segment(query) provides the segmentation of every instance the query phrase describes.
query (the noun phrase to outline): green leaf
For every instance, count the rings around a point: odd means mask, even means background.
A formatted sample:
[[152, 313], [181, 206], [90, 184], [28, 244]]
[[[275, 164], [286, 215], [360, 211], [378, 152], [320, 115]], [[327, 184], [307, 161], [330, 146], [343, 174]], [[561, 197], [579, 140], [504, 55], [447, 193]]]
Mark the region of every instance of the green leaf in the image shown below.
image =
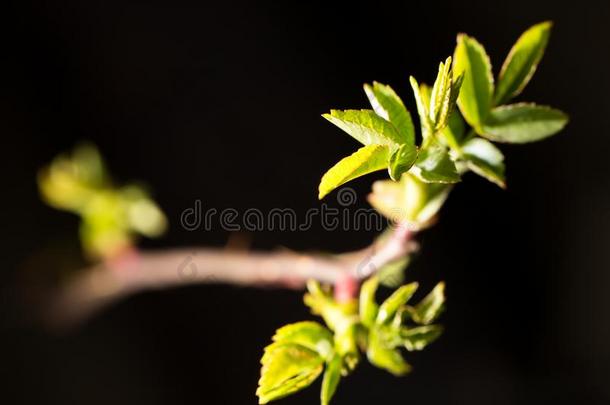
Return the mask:
[[357, 341], [357, 336], [358, 326], [357, 317], [353, 317], [349, 318], [344, 318], [344, 322], [340, 323], [335, 332], [335, 347], [338, 354], [342, 356], [346, 367], [346, 371], [351, 371], [355, 368], [359, 361], [359, 355]]
[[391, 262], [381, 267], [378, 271], [378, 275], [380, 284], [386, 287], [392, 288], [396, 288], [403, 284], [404, 280], [404, 275], [406, 267], [407, 268], [411, 258], [407, 255], [407, 256]]
[[423, 229], [429, 224], [434, 216], [441, 208], [451, 189], [451, 185], [436, 183], [426, 183], [410, 172], [402, 176], [399, 182], [389, 180], [377, 181], [373, 184], [373, 191], [368, 197], [369, 203], [381, 214], [393, 221], [399, 221], [408, 222], [413, 229]]
[[392, 146], [403, 143], [404, 139], [390, 122], [382, 118], [371, 110], [331, 110], [329, 114], [323, 114], [323, 117], [346, 132], [364, 145], [370, 145], [375, 144]]
[[388, 170], [391, 178], [396, 181], [400, 179], [403, 173], [407, 172], [413, 165], [417, 159], [418, 152], [417, 148], [413, 145], [403, 144], [392, 154], [390, 158]]
[[465, 159], [467, 166], [474, 172], [505, 189], [505, 173], [504, 157], [501, 151], [490, 142], [482, 138], [476, 137], [466, 142], [462, 147], [462, 158]]
[[364, 282], [361, 287], [359, 301], [359, 313], [361, 321], [364, 325], [369, 327], [373, 324], [378, 312], [378, 306], [375, 300], [375, 294], [378, 288], [379, 280], [377, 277], [373, 276]]
[[411, 328], [401, 328], [400, 334], [402, 343], [407, 350], [412, 351], [419, 351], [424, 349], [429, 344], [436, 340], [442, 333], [442, 327], [438, 325], [430, 325], [428, 326], [423, 326]]
[[429, 103], [429, 120], [434, 123], [434, 131], [440, 131], [447, 125], [449, 117], [454, 109], [456, 100], [462, 83], [463, 75], [458, 76], [458, 78], [454, 83], [453, 76], [451, 69], [451, 57], [448, 57], [444, 64], [441, 62], [436, 80], [431, 91]]
[[423, 136], [426, 137], [433, 132], [432, 130], [433, 124], [430, 120], [428, 113], [427, 107], [428, 101], [425, 99], [420, 86], [414, 77], [410, 75], [410, 83], [413, 91], [420, 120], [420, 123]]
[[406, 304], [418, 288], [418, 284], [415, 282], [400, 287], [381, 304], [375, 323], [382, 324], [390, 321], [396, 312], [402, 305]]
[[463, 116], [470, 125], [475, 128], [480, 128], [485, 121], [491, 107], [493, 88], [493, 78], [491, 68], [491, 64], [483, 46], [473, 38], [461, 33], [457, 38], [457, 44], [454, 56], [454, 74], [464, 74], [464, 77], [458, 99], [458, 104]]
[[376, 114], [393, 124], [399, 133], [404, 144], [415, 145], [415, 132], [411, 116], [400, 98], [391, 87], [374, 81], [373, 85], [365, 84], [364, 87], [365, 92]]
[[331, 191], [345, 183], [356, 178], [378, 170], [385, 169], [388, 165], [388, 161], [390, 156], [389, 147], [382, 145], [369, 145], [361, 148], [351, 155], [341, 160], [325, 173], [321, 180], [319, 187], [319, 199], [321, 199]]
[[538, 65], [543, 55], [549, 39], [552, 26], [552, 22], [546, 21], [533, 26], [523, 33], [511, 49], [502, 67], [499, 77], [495, 95], [495, 105], [502, 104], [521, 93], [535, 72]]
[[465, 123], [461, 115], [458, 110], [454, 110], [452, 114], [449, 117], [448, 121], [448, 125], [443, 129], [441, 133], [445, 140], [448, 145], [453, 149], [459, 151], [460, 149], [460, 143], [463, 141], [465, 133]]
[[310, 321], [304, 321], [286, 325], [278, 329], [272, 339], [275, 343], [292, 343], [300, 345], [316, 352], [326, 359], [328, 359], [332, 352], [333, 340], [333, 335], [328, 329], [316, 322]]
[[321, 392], [321, 405], [328, 405], [336, 390], [340, 380], [341, 374], [341, 358], [339, 355], [335, 355], [332, 359], [327, 365], [323, 378]]
[[375, 328], [370, 329], [367, 351], [367, 357], [370, 363], [391, 373], [397, 376], [403, 375], [409, 372], [411, 369], [410, 365], [404, 360], [399, 351], [390, 347], [387, 343], [382, 340], [380, 332]]
[[560, 131], [568, 123], [568, 118], [566, 114], [558, 110], [529, 103], [519, 103], [494, 108], [483, 128], [481, 135], [493, 141], [511, 143], [524, 143], [537, 141], [550, 136]]
[[419, 155], [415, 165], [418, 170], [414, 172], [422, 181], [433, 183], [455, 183], [460, 181], [460, 177], [456, 167], [448, 152], [447, 148], [434, 141], [419, 151]]
[[304, 388], [311, 384], [321, 373], [323, 369], [323, 358], [315, 352], [297, 344], [285, 343], [280, 345], [276, 345], [273, 350], [264, 356], [258, 388], [256, 393], [259, 398], [259, 403], [264, 404], [277, 399], [287, 396]]
[[415, 308], [413, 315], [413, 320], [419, 324], [428, 325], [434, 321], [440, 314], [445, 300], [444, 291], [445, 286], [443, 282], [439, 282], [435, 287]]

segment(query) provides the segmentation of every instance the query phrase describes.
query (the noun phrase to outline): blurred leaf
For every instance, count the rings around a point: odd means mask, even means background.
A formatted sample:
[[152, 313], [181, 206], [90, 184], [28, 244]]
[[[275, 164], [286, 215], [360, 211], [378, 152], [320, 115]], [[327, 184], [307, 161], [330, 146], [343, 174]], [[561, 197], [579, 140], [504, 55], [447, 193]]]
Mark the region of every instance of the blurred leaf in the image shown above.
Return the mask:
[[439, 282], [429, 294], [415, 307], [415, 311], [413, 315], [413, 320], [419, 324], [428, 325], [434, 321], [441, 313], [445, 299], [444, 290], [445, 286], [443, 282]]
[[445, 201], [451, 189], [450, 185], [435, 183], [425, 183], [410, 173], [405, 173], [399, 182], [389, 181], [376, 181], [373, 185], [373, 191], [368, 197], [369, 203], [381, 214], [393, 221], [408, 222], [413, 229], [421, 229], [426, 227]]
[[342, 356], [344, 363], [346, 367], [345, 371], [350, 372], [355, 368], [359, 361], [359, 355], [357, 341], [357, 317], [345, 317], [343, 322], [338, 323], [335, 332], [335, 348], [338, 354]]
[[332, 359], [327, 365], [323, 378], [321, 392], [321, 405], [328, 405], [334, 394], [335, 393], [340, 380], [341, 374], [341, 358], [339, 355], [335, 355]]
[[320, 315], [331, 330], [335, 331], [342, 326], [347, 316], [355, 315], [357, 309], [355, 300], [345, 303], [338, 304], [331, 296], [330, 292], [324, 291], [317, 280], [310, 279], [307, 283], [307, 288], [308, 292], [304, 296], [304, 302], [311, 310], [313, 314]]
[[520, 103], [497, 107], [493, 109], [483, 129], [481, 135], [493, 141], [511, 143], [524, 143], [537, 141], [550, 136], [558, 132], [565, 127], [568, 121], [567, 115], [560, 111], [549, 107], [536, 105], [529, 103]]
[[504, 171], [505, 173], [504, 157], [500, 150], [487, 140], [477, 137], [466, 142], [462, 147], [462, 156], [465, 160], [468, 167], [473, 171], [479, 175], [498, 185], [505, 189], [505, 182]]
[[442, 333], [442, 327], [437, 325], [430, 325], [428, 326], [423, 326], [411, 328], [402, 328], [400, 334], [402, 341], [402, 343], [408, 351], [417, 351], [422, 350], [429, 344], [436, 340]]
[[310, 321], [303, 321], [292, 324], [286, 325], [277, 330], [272, 339], [277, 343], [293, 343], [298, 344], [311, 350], [315, 351], [324, 358], [328, 359], [332, 352], [333, 340], [333, 335], [328, 329], [316, 322]]
[[364, 325], [369, 327], [373, 324], [378, 312], [378, 306], [375, 300], [375, 295], [378, 287], [379, 281], [378, 277], [374, 276], [366, 280], [361, 287], [359, 301], [359, 313], [361, 321]]
[[374, 81], [373, 85], [365, 84], [364, 87], [365, 92], [376, 114], [382, 118], [392, 123], [397, 130], [401, 137], [401, 143], [411, 145], [415, 145], [415, 132], [411, 116], [405, 107], [402, 101], [390, 86], [382, 84]]
[[491, 107], [493, 90], [493, 78], [491, 68], [491, 64], [483, 46], [473, 38], [461, 33], [457, 38], [457, 44], [454, 57], [454, 74], [459, 75], [464, 73], [464, 77], [458, 99], [458, 104], [462, 114], [468, 123], [475, 128], [480, 128], [485, 121]]
[[495, 105], [502, 104], [521, 93], [533, 75], [543, 55], [549, 39], [552, 23], [548, 21], [534, 25], [522, 34], [510, 51], [503, 65], [500, 73], [495, 95]]
[[380, 284], [386, 287], [396, 288], [403, 284], [404, 280], [404, 273], [410, 261], [410, 256], [406, 256], [402, 258], [391, 262], [380, 268], [378, 272], [378, 276]]
[[390, 176], [393, 180], [399, 180], [403, 173], [407, 172], [413, 165], [417, 159], [418, 153], [417, 149], [414, 145], [403, 144], [391, 155], [388, 169]]
[[374, 145], [372, 144], [393, 146], [403, 143], [403, 138], [392, 124], [378, 115], [373, 110], [331, 110], [329, 114], [323, 114], [323, 117], [346, 132], [364, 145]]
[[402, 286], [392, 293], [380, 306], [376, 321], [379, 325], [390, 321], [395, 314], [399, 307], [406, 304], [418, 288], [418, 284], [414, 282], [409, 284]]
[[323, 369], [323, 358], [315, 352], [297, 344], [287, 343], [276, 346], [263, 357], [263, 361], [259, 383], [256, 393], [259, 398], [259, 403], [264, 404], [277, 399], [287, 396], [304, 388], [311, 384], [321, 373]]
[[331, 191], [337, 187], [347, 182], [356, 178], [375, 171], [385, 169], [388, 165], [388, 161], [390, 156], [388, 147], [383, 145], [369, 145], [361, 148], [351, 155], [343, 159], [325, 173], [321, 180], [319, 187], [319, 199], [321, 199]]
[[399, 351], [388, 346], [383, 340], [379, 332], [376, 328], [370, 329], [367, 352], [367, 357], [370, 363], [391, 373], [397, 376], [400, 376], [408, 373], [411, 369], [410, 365], [404, 360]]

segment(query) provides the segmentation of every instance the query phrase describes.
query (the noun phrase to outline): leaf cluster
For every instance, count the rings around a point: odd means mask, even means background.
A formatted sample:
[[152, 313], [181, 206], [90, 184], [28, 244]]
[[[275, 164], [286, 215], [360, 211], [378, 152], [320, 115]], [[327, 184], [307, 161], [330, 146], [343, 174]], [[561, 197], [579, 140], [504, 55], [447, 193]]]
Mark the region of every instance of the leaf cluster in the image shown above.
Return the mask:
[[163, 233], [167, 226], [167, 221], [162, 211], [141, 186], [131, 184], [120, 187], [114, 186], [101, 156], [96, 147], [90, 144], [84, 144], [75, 148], [72, 153], [58, 156], [46, 167], [40, 170], [38, 177], [39, 190], [45, 202], [55, 208], [75, 213], [81, 217], [80, 234], [81, 242], [87, 255], [94, 259], [112, 257], [121, 250], [129, 246], [137, 235], [156, 237]]
[[494, 143], [525, 143], [541, 140], [558, 132], [566, 125], [568, 118], [562, 111], [545, 106], [524, 102], [508, 103], [521, 93], [534, 74], [546, 48], [552, 24], [545, 22], [532, 26], [521, 35], [508, 54], [495, 81], [491, 64], [485, 48], [474, 38], [465, 34], [458, 34], [454, 55], [440, 64], [435, 82], [432, 87], [419, 83], [414, 77], [410, 79], [420, 125], [420, 137], [416, 134], [411, 115], [398, 95], [391, 87], [376, 82], [363, 86], [373, 110], [333, 110], [323, 116], [364, 145], [353, 154], [341, 160], [321, 178], [318, 197], [322, 198], [334, 189], [351, 180], [374, 171], [388, 169], [391, 181], [377, 182], [368, 201], [380, 212], [390, 218], [409, 222], [416, 228], [424, 228], [442, 204], [453, 184], [459, 182], [464, 172], [471, 171], [502, 187], [506, 185], [504, 156]]
[[265, 348], [261, 361], [262, 367], [257, 394], [262, 404], [290, 395], [308, 386], [322, 373], [321, 404], [328, 405], [341, 379], [353, 371], [364, 354], [370, 363], [397, 376], [407, 374], [412, 368], [404, 359], [400, 349], [411, 351], [421, 350], [439, 337], [442, 332], [442, 327], [433, 323], [443, 310], [445, 298], [444, 293], [444, 283], [440, 283], [416, 305], [408, 305], [418, 287], [417, 282], [401, 286], [379, 305], [374, 298], [380, 281], [377, 277], [371, 277], [363, 284], [358, 301], [339, 303], [334, 300], [330, 290], [313, 281], [308, 282], [308, 292], [303, 299], [313, 313], [322, 317], [328, 327], [315, 322], [307, 321], [287, 325], [277, 330], [270, 345]]

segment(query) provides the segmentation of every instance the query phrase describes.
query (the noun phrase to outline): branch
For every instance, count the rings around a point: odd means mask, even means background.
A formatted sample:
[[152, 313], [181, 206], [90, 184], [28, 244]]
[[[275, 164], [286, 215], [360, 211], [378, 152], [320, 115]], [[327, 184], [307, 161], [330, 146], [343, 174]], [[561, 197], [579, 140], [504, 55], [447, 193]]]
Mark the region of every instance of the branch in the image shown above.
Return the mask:
[[359, 281], [369, 277], [385, 265], [403, 257], [414, 251], [418, 246], [412, 239], [414, 233], [405, 226], [396, 226], [390, 235], [362, 250], [337, 255], [307, 254], [286, 251], [270, 252], [242, 252], [219, 249], [186, 248], [158, 251], [140, 252], [132, 251], [115, 260], [83, 270], [52, 298], [47, 319], [54, 325], [67, 325], [76, 323], [85, 319], [109, 304], [131, 294], [152, 289], [161, 289], [207, 283], [222, 283], [246, 286], [271, 286], [297, 289], [303, 288], [308, 279], [314, 279], [324, 283], [334, 284], [339, 294], [354, 296]]

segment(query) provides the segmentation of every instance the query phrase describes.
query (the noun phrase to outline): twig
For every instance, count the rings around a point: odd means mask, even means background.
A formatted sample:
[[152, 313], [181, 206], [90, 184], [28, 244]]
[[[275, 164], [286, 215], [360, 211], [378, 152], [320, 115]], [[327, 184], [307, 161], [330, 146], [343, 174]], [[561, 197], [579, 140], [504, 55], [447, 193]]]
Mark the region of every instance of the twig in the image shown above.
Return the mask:
[[184, 248], [158, 251], [140, 252], [133, 251], [117, 260], [80, 271], [77, 276], [52, 298], [48, 319], [55, 325], [68, 325], [82, 321], [107, 305], [131, 294], [151, 289], [161, 289], [205, 283], [223, 283], [247, 286], [272, 286], [298, 289], [304, 287], [307, 280], [312, 279], [335, 285], [335, 290], [344, 295], [354, 295], [358, 281], [369, 277], [385, 265], [403, 257], [417, 248], [417, 244], [412, 240], [413, 233], [405, 226], [397, 226], [389, 236], [362, 250], [336, 255], [307, 254], [285, 251], [264, 253], [260, 252], [241, 252], [218, 249]]

